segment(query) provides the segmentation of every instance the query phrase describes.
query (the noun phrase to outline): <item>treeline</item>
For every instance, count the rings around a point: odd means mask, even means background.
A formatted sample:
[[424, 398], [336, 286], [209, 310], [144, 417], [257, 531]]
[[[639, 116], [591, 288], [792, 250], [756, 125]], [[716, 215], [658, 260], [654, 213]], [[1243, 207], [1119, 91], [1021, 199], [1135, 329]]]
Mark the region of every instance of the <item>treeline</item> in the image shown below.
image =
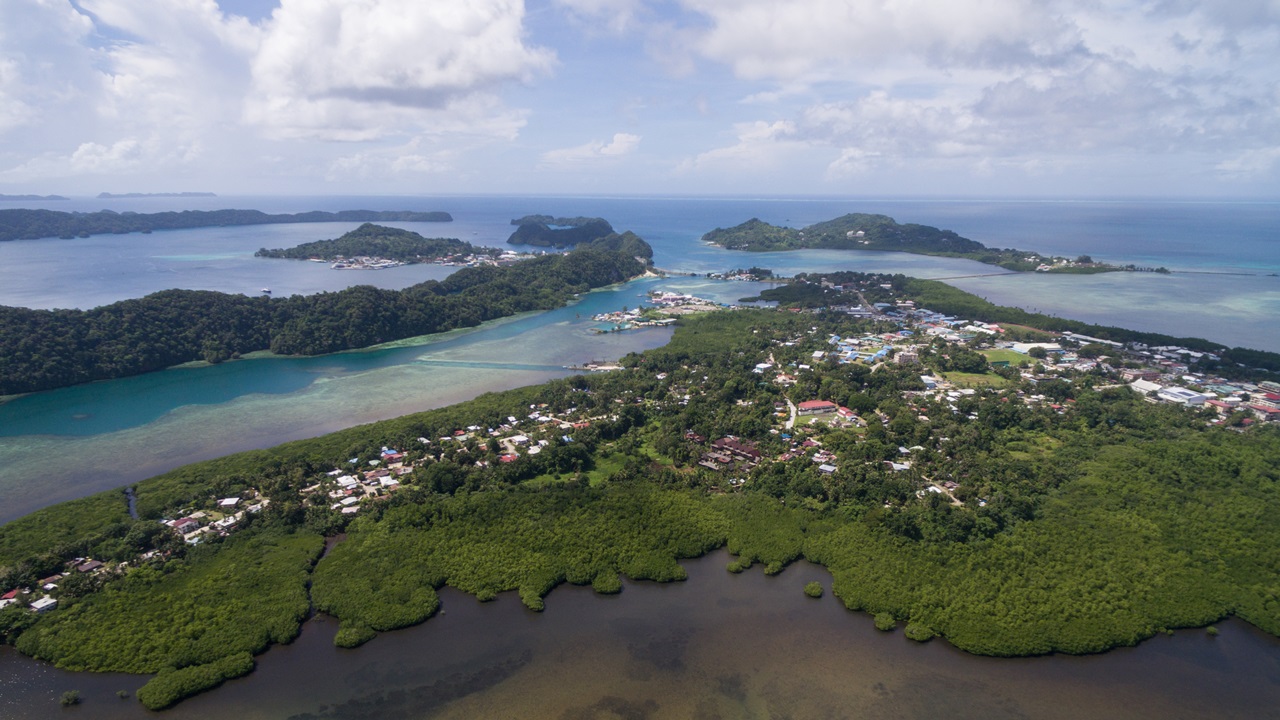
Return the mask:
[[371, 256], [410, 262], [459, 254], [496, 253], [494, 249], [474, 247], [471, 243], [449, 238], [426, 238], [417, 232], [365, 223], [335, 239], [320, 240], [301, 244], [287, 249], [260, 249], [254, 255], [258, 257], [300, 259], [319, 258], [330, 260], [339, 257]]
[[552, 255], [504, 267], [464, 268], [442, 281], [431, 280], [396, 292], [360, 285], [337, 292], [282, 298], [251, 297], [206, 291], [170, 290], [89, 310], [37, 310], [0, 306], [0, 394], [22, 393], [143, 373], [197, 360], [220, 362], [257, 349], [296, 355], [322, 354], [465, 327], [521, 312], [557, 308], [577, 293], [630, 279], [644, 270], [630, 254], [586, 249], [563, 255]]
[[174, 211], [147, 214], [106, 210], [89, 213], [26, 209], [0, 209], [0, 241], [57, 237], [66, 239], [101, 234], [119, 234], [205, 227], [328, 222], [370, 222], [387, 221], [410, 222], [450, 222], [453, 218], [448, 212], [386, 211], [352, 210], [333, 212], [314, 211], [294, 214], [269, 214], [255, 210], [229, 209], [213, 211]]

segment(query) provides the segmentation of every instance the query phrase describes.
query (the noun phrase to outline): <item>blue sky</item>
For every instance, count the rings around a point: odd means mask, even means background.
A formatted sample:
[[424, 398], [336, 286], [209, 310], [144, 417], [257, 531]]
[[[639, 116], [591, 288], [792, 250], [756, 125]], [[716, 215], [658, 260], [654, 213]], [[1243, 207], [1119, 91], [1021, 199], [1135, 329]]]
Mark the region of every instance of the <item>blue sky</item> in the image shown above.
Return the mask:
[[395, 194], [474, 193], [1049, 196], [1274, 196], [1280, 186], [1280, 4], [1277, 0], [1098, 2], [1041, 0], [334, 0], [0, 0], [0, 192], [63, 193], [205, 190], [226, 194]]

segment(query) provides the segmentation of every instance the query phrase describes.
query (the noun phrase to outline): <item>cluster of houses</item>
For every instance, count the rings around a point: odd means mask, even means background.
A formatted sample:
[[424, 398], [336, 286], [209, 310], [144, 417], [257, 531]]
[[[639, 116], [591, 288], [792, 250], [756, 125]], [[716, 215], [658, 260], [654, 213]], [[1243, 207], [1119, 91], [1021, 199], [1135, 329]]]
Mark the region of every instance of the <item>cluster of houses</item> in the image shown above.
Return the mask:
[[[535, 257], [536, 255], [505, 250], [500, 253], [462, 253], [437, 257], [418, 257], [416, 263], [432, 263], [458, 267], [503, 266], [512, 264]], [[340, 270], [376, 270], [397, 267], [413, 263], [406, 261], [374, 256], [357, 256], [353, 257], [335, 256], [330, 260], [318, 257], [308, 258], [314, 262], [331, 262], [330, 268]]]
[[194, 510], [175, 519], [167, 518], [160, 522], [181, 536], [187, 544], [197, 544], [212, 537], [224, 537], [236, 529], [247, 514], [257, 514], [270, 503], [268, 498], [260, 497], [257, 491], [251, 489], [244, 494], [248, 497], [237, 496], [220, 498], [214, 503], [216, 509], [211, 511]]
[[30, 611], [40, 615], [58, 607], [58, 592], [59, 584], [70, 575], [98, 575], [114, 572], [118, 572], [119, 568], [112, 568], [101, 561], [85, 557], [77, 557], [68, 562], [63, 571], [38, 580], [34, 587], [14, 588], [0, 595], [0, 610], [22, 603]]
[[[753, 442], [741, 440], [733, 436], [727, 436], [712, 442], [700, 456], [698, 465], [716, 471], [729, 469], [737, 471], [748, 472], [762, 460], [762, 454]], [[686, 439], [698, 444], [704, 444], [706, 440], [696, 433], [690, 431], [685, 434]]]
[[639, 307], [594, 315], [591, 319], [608, 326], [594, 329], [596, 333], [613, 332], [638, 328], [671, 326], [675, 324], [677, 316], [722, 310], [726, 306], [695, 296], [665, 291], [656, 291], [648, 295], [647, 299], [651, 307]]

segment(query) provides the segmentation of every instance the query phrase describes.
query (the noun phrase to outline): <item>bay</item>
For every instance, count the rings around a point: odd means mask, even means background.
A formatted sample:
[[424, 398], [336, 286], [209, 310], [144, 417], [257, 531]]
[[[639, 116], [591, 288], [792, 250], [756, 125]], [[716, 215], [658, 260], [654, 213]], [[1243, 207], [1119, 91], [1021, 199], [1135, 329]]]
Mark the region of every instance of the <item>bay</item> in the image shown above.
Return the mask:
[[[541, 615], [528, 611], [511, 592], [485, 604], [455, 590], [442, 590], [443, 613], [421, 625], [382, 635], [356, 651], [332, 646], [336, 622], [322, 616], [307, 623], [297, 641], [260, 655], [256, 672], [163, 713], [174, 720], [229, 716], [251, 720], [319, 720], [463, 718], [582, 719], [601, 718], [969, 718], [989, 720], [1036, 718], [1275, 718], [1280, 704], [1280, 642], [1234, 620], [1222, 624], [1218, 638], [1190, 629], [1101, 655], [1002, 659], [969, 656], [938, 639], [923, 645], [874, 629], [870, 615], [846, 611], [831, 594], [814, 601], [800, 591], [809, 580], [831, 585], [823, 568], [801, 562], [770, 578], [756, 568], [740, 575], [726, 573], [727, 553], [721, 551], [686, 563], [690, 580], [667, 585], [628, 582], [619, 596], [598, 596], [588, 588], [563, 586], [551, 592]], [[76, 717], [121, 720], [154, 716], [132, 699], [117, 699], [116, 691], [136, 692], [145, 676], [70, 673], [15, 656], [11, 648], [0, 648], [0, 715], [15, 720], [50, 717], [62, 692], [77, 688], [83, 699]]]

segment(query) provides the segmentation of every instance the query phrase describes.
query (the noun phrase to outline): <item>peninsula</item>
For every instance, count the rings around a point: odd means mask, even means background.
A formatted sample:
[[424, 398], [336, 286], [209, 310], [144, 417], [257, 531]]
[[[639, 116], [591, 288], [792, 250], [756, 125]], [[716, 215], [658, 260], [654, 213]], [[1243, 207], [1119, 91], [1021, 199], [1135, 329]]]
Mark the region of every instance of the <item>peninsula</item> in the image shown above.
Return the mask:
[[731, 228], [718, 228], [705, 234], [701, 240], [727, 249], [763, 252], [805, 249], [877, 250], [969, 259], [1019, 272], [1030, 271], [1083, 274], [1118, 271], [1149, 271], [1167, 273], [1165, 268], [1146, 269], [1131, 265], [1121, 266], [1095, 262], [1088, 255], [1072, 259], [1047, 256], [1032, 251], [990, 248], [976, 241], [965, 238], [952, 231], [919, 224], [899, 224], [894, 219], [884, 215], [854, 213], [799, 229], [776, 226], [754, 218]]
[[0, 633], [20, 651], [70, 669], [155, 674], [136, 697], [155, 710], [254, 669], [252, 656], [297, 636], [311, 606], [340, 620], [335, 643], [348, 647], [429, 618], [441, 608], [437, 590], [447, 584], [485, 601], [512, 590], [535, 612], [558, 584], [573, 583], [616, 594], [621, 576], [665, 582], [686, 577], [678, 561], [724, 546], [736, 556], [727, 570], [779, 573], [801, 557], [830, 569], [834, 596], [880, 628], [922, 642], [940, 634], [968, 653], [1003, 656], [1099, 652], [1182, 627], [1202, 627], [1233, 614], [1274, 635], [1280, 634], [1280, 573], [1268, 549], [1279, 547], [1280, 387], [1274, 374], [1233, 375], [1214, 353], [1082, 335], [964, 317], [936, 309], [940, 284], [898, 276], [846, 274], [808, 278], [840, 288], [847, 306], [748, 308], [682, 317], [668, 346], [623, 358], [619, 370], [483, 396], [462, 404], [180, 468], [135, 486], [136, 516], [124, 492], [112, 491], [45, 509], [0, 528]]
[[106, 210], [88, 213], [25, 209], [0, 209], [0, 241], [24, 239], [88, 237], [97, 234], [119, 234], [205, 227], [328, 222], [451, 222], [453, 217], [446, 212], [387, 211], [353, 210], [334, 212], [315, 211], [295, 214], [269, 214], [254, 210], [235, 210], [163, 212], [149, 214]]
[[96, 380], [135, 375], [197, 360], [217, 363], [252, 351], [269, 350], [277, 354], [317, 355], [476, 325], [484, 321], [533, 310], [546, 310], [566, 304], [575, 294], [635, 277], [646, 271], [644, 264], [626, 253], [587, 247], [565, 254], [552, 254], [509, 265], [462, 268], [442, 281], [430, 280], [395, 292], [362, 285], [335, 292], [285, 298], [253, 297], [209, 291], [169, 290], [88, 310], [39, 310], [0, 306], [0, 395], [39, 391]]

